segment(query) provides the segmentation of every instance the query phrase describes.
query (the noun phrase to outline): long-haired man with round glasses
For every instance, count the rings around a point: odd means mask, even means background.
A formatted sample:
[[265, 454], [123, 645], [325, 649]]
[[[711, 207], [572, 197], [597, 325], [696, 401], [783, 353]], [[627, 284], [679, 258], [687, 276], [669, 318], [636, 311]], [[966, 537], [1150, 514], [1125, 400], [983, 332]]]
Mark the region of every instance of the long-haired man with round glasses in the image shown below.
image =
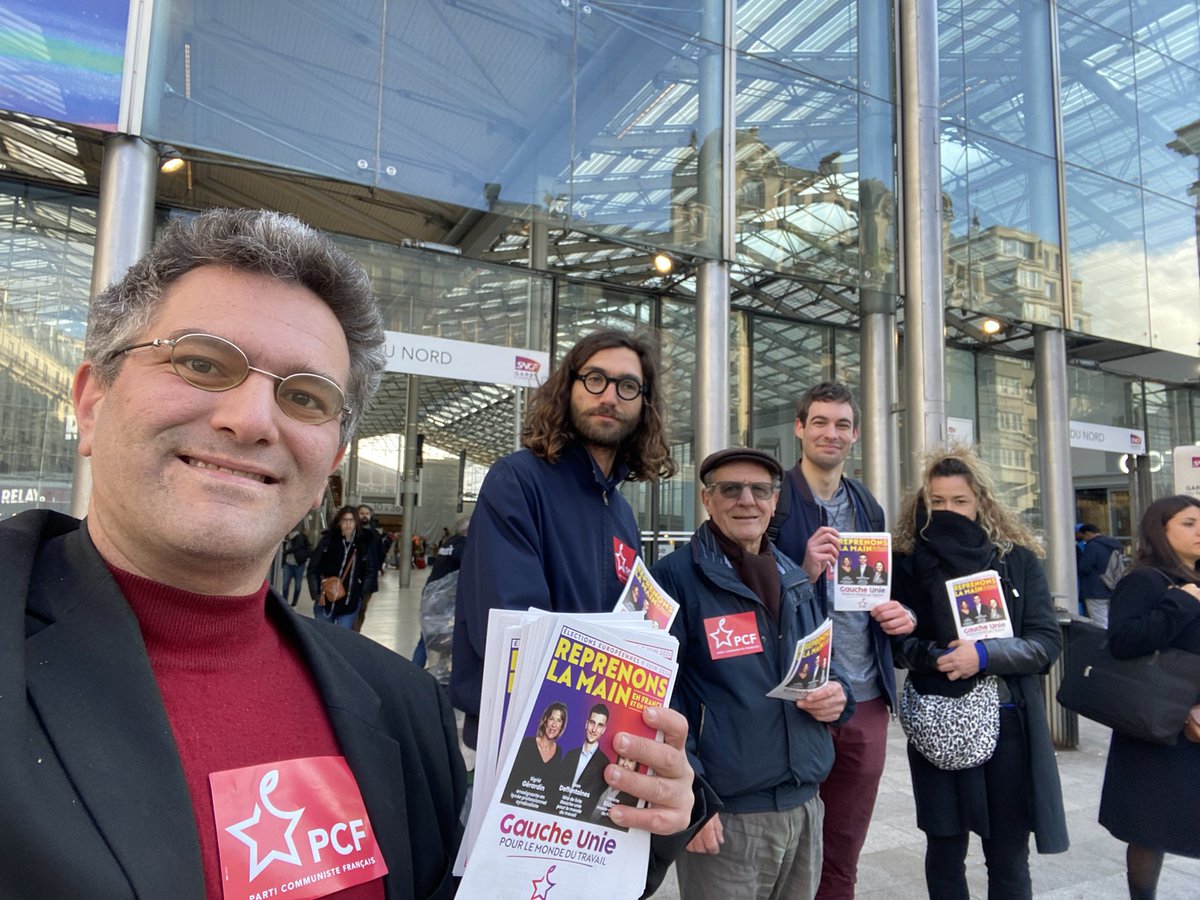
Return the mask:
[[451, 700], [468, 715], [463, 741], [475, 746], [488, 612], [491, 608], [525, 609], [532, 607], [564, 612], [608, 612], [614, 607], [640, 545], [638, 524], [619, 487], [625, 480], [659, 480], [676, 472], [666, 440], [657, 348], [648, 338], [610, 329], [588, 335], [573, 346], [530, 400], [520, 451], [496, 461], [482, 483], [460, 574], [451, 677]]
[[[460, 572], [451, 672], [451, 699], [466, 715], [463, 737], [468, 746], [475, 746], [488, 612], [493, 607], [521, 610], [533, 607], [561, 612], [608, 612], [615, 606], [636, 555], [641, 551], [637, 521], [618, 487], [627, 480], [655, 481], [675, 473], [665, 434], [662, 389], [657, 348], [647, 337], [609, 329], [591, 334], [576, 343], [530, 400], [522, 437], [523, 449], [495, 462], [484, 480], [472, 518]], [[630, 806], [617, 812], [617, 818], [638, 812]], [[612, 765], [606, 771], [619, 779], [619, 767]], [[658, 866], [652, 880], [655, 885], [663, 867]]]

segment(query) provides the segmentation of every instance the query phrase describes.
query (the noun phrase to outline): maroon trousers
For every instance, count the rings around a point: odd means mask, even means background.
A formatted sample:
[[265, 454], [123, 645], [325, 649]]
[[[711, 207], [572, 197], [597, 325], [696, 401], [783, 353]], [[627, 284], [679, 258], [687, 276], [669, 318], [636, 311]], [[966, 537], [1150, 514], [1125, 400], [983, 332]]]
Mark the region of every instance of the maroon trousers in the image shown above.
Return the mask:
[[852, 718], [842, 726], [830, 728], [835, 750], [835, 761], [827, 778], [820, 787], [820, 795], [825, 807], [822, 874], [816, 900], [850, 900], [854, 897], [858, 859], [868, 831], [885, 762], [889, 713], [885, 698], [879, 697], [858, 704]]

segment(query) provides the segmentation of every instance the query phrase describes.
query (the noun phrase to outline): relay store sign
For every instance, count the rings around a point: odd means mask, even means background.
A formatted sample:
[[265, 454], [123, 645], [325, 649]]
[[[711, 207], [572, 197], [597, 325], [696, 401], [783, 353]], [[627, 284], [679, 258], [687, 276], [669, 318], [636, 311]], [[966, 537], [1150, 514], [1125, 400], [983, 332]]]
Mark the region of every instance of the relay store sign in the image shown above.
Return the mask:
[[1145, 433], [1141, 430], [1100, 425], [1083, 422], [1070, 421], [1070, 446], [1074, 448], [1102, 450], [1109, 452], [1137, 455], [1146, 455]]
[[537, 387], [547, 378], [549, 370], [549, 354], [539, 351], [452, 340], [428, 336], [386, 331], [386, 371], [487, 383], [504, 384], [522, 387]]
[[313, 900], [380, 877], [388, 873], [355, 780], [343, 756], [294, 759], [210, 774], [224, 900], [264, 900], [278, 897]]

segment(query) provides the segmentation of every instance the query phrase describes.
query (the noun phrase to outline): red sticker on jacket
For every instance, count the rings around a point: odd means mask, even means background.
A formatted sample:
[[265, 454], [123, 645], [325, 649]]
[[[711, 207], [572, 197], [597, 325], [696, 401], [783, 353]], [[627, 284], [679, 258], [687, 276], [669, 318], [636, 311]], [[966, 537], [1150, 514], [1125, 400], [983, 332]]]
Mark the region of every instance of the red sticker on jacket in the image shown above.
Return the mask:
[[764, 652], [759, 637], [756, 615], [753, 611], [704, 619], [704, 629], [707, 636], [711, 659], [715, 660], [724, 658]]
[[284, 896], [298, 900], [312, 900], [384, 876], [387, 872], [356, 781], [342, 756], [295, 759], [214, 773], [209, 775], [216, 825], [224, 900], [253, 900]]
[[631, 574], [637, 555], [633, 549], [623, 544], [618, 537], [613, 537], [613, 549], [617, 576], [622, 583], [626, 583]]

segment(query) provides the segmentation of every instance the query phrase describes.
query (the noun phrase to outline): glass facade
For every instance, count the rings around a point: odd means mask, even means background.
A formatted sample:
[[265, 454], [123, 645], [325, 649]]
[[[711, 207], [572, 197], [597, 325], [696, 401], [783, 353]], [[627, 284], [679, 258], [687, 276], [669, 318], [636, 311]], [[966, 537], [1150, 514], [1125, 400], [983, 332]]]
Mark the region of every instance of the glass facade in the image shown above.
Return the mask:
[[[393, 0], [231, 4], [214, 0], [156, 3], [141, 135], [239, 167], [271, 169], [284, 189], [301, 172], [360, 187], [382, 205], [421, 200], [429, 218], [487, 214], [513, 221], [506, 266], [409, 249], [390, 241], [338, 238], [372, 273], [391, 330], [558, 352], [598, 326], [652, 329], [661, 335], [671, 431], [682, 473], [655, 493], [637, 484], [627, 489], [642, 522], [676, 530], [694, 527], [696, 312], [691, 266], [713, 258], [731, 262], [737, 282], [730, 321], [729, 437], [795, 460], [794, 400], [810, 384], [833, 377], [857, 390], [863, 378], [857, 322], [863, 296], [901, 294], [896, 3], [866, 0], [672, 0], [656, 3]], [[1200, 6], [1196, 0], [938, 0], [939, 102], [945, 305], [952, 324], [992, 316], [1023, 329], [1064, 328], [1072, 346], [1121, 345], [1113, 357], [1155, 350], [1197, 358], [1200, 321], [1196, 210], [1200, 164]], [[0, 278], [0, 516], [28, 506], [66, 504], [75, 439], [69, 401], [70, 374], [81, 357], [96, 223], [94, 183], [76, 195], [15, 177], [1, 182]], [[23, 23], [0, 48], [0, 106], [105, 129], [115, 120], [116, 33], [130, 6], [108, 1], [92, 44], [79, 24], [25, 2], [13, 7]], [[947, 413], [967, 422], [1011, 506], [1041, 522], [1036, 405], [1030, 347], [975, 340], [962, 328], [946, 347]], [[1070, 366], [1071, 418], [1146, 430], [1154, 492], [1169, 488], [1169, 447], [1197, 439], [1200, 397], [1191, 384]], [[452, 449], [509, 447], [520, 401], [511, 388], [454, 382], [421, 415]], [[530, 224], [580, 236], [577, 253], [525, 270]], [[675, 251], [683, 273], [653, 285], [623, 280], [623, 270], [653, 247]], [[1072, 455], [1083, 479], [1125, 480], [1116, 456], [1091, 461]], [[64, 88], [35, 111], [19, 99], [37, 77]], [[37, 62], [37, 38], [66, 35], [54, 66]], [[46, 177], [62, 182], [60, 152], [43, 154]], [[0, 162], [32, 164], [9, 143], [0, 143]], [[85, 115], [74, 99], [86, 94], [101, 104]], [[401, 404], [404, 394], [388, 385], [385, 403]]]
[[0, 179], [0, 438], [0, 518], [31, 508], [69, 509], [72, 471], [78, 435], [71, 403], [71, 384], [74, 370], [82, 360], [96, 222], [96, 198]]
[[183, 0], [165, 6], [152, 52], [158, 90], [151, 88], [144, 132], [154, 139], [483, 210], [543, 219], [554, 224], [711, 255], [716, 245], [720, 195], [702, 188], [702, 170], [719, 171], [722, 81], [720, 15], [714, 29], [699, 0], [672, 0], [649, 7], [616, 3], [447, 3], [442, 0], [361, 3], [302, 0], [288, 5], [286, 25], [272, 4]]
[[1195, 356], [1198, 329], [1177, 325], [1197, 321], [1198, 272], [1195, 209], [1196, 155], [1190, 136], [1200, 118], [1200, 39], [1194, 0], [1160, 0], [1154, 3], [1059, 3], [1057, 42], [1061, 68], [1062, 123], [1072, 291], [1069, 327], [1082, 332]]

